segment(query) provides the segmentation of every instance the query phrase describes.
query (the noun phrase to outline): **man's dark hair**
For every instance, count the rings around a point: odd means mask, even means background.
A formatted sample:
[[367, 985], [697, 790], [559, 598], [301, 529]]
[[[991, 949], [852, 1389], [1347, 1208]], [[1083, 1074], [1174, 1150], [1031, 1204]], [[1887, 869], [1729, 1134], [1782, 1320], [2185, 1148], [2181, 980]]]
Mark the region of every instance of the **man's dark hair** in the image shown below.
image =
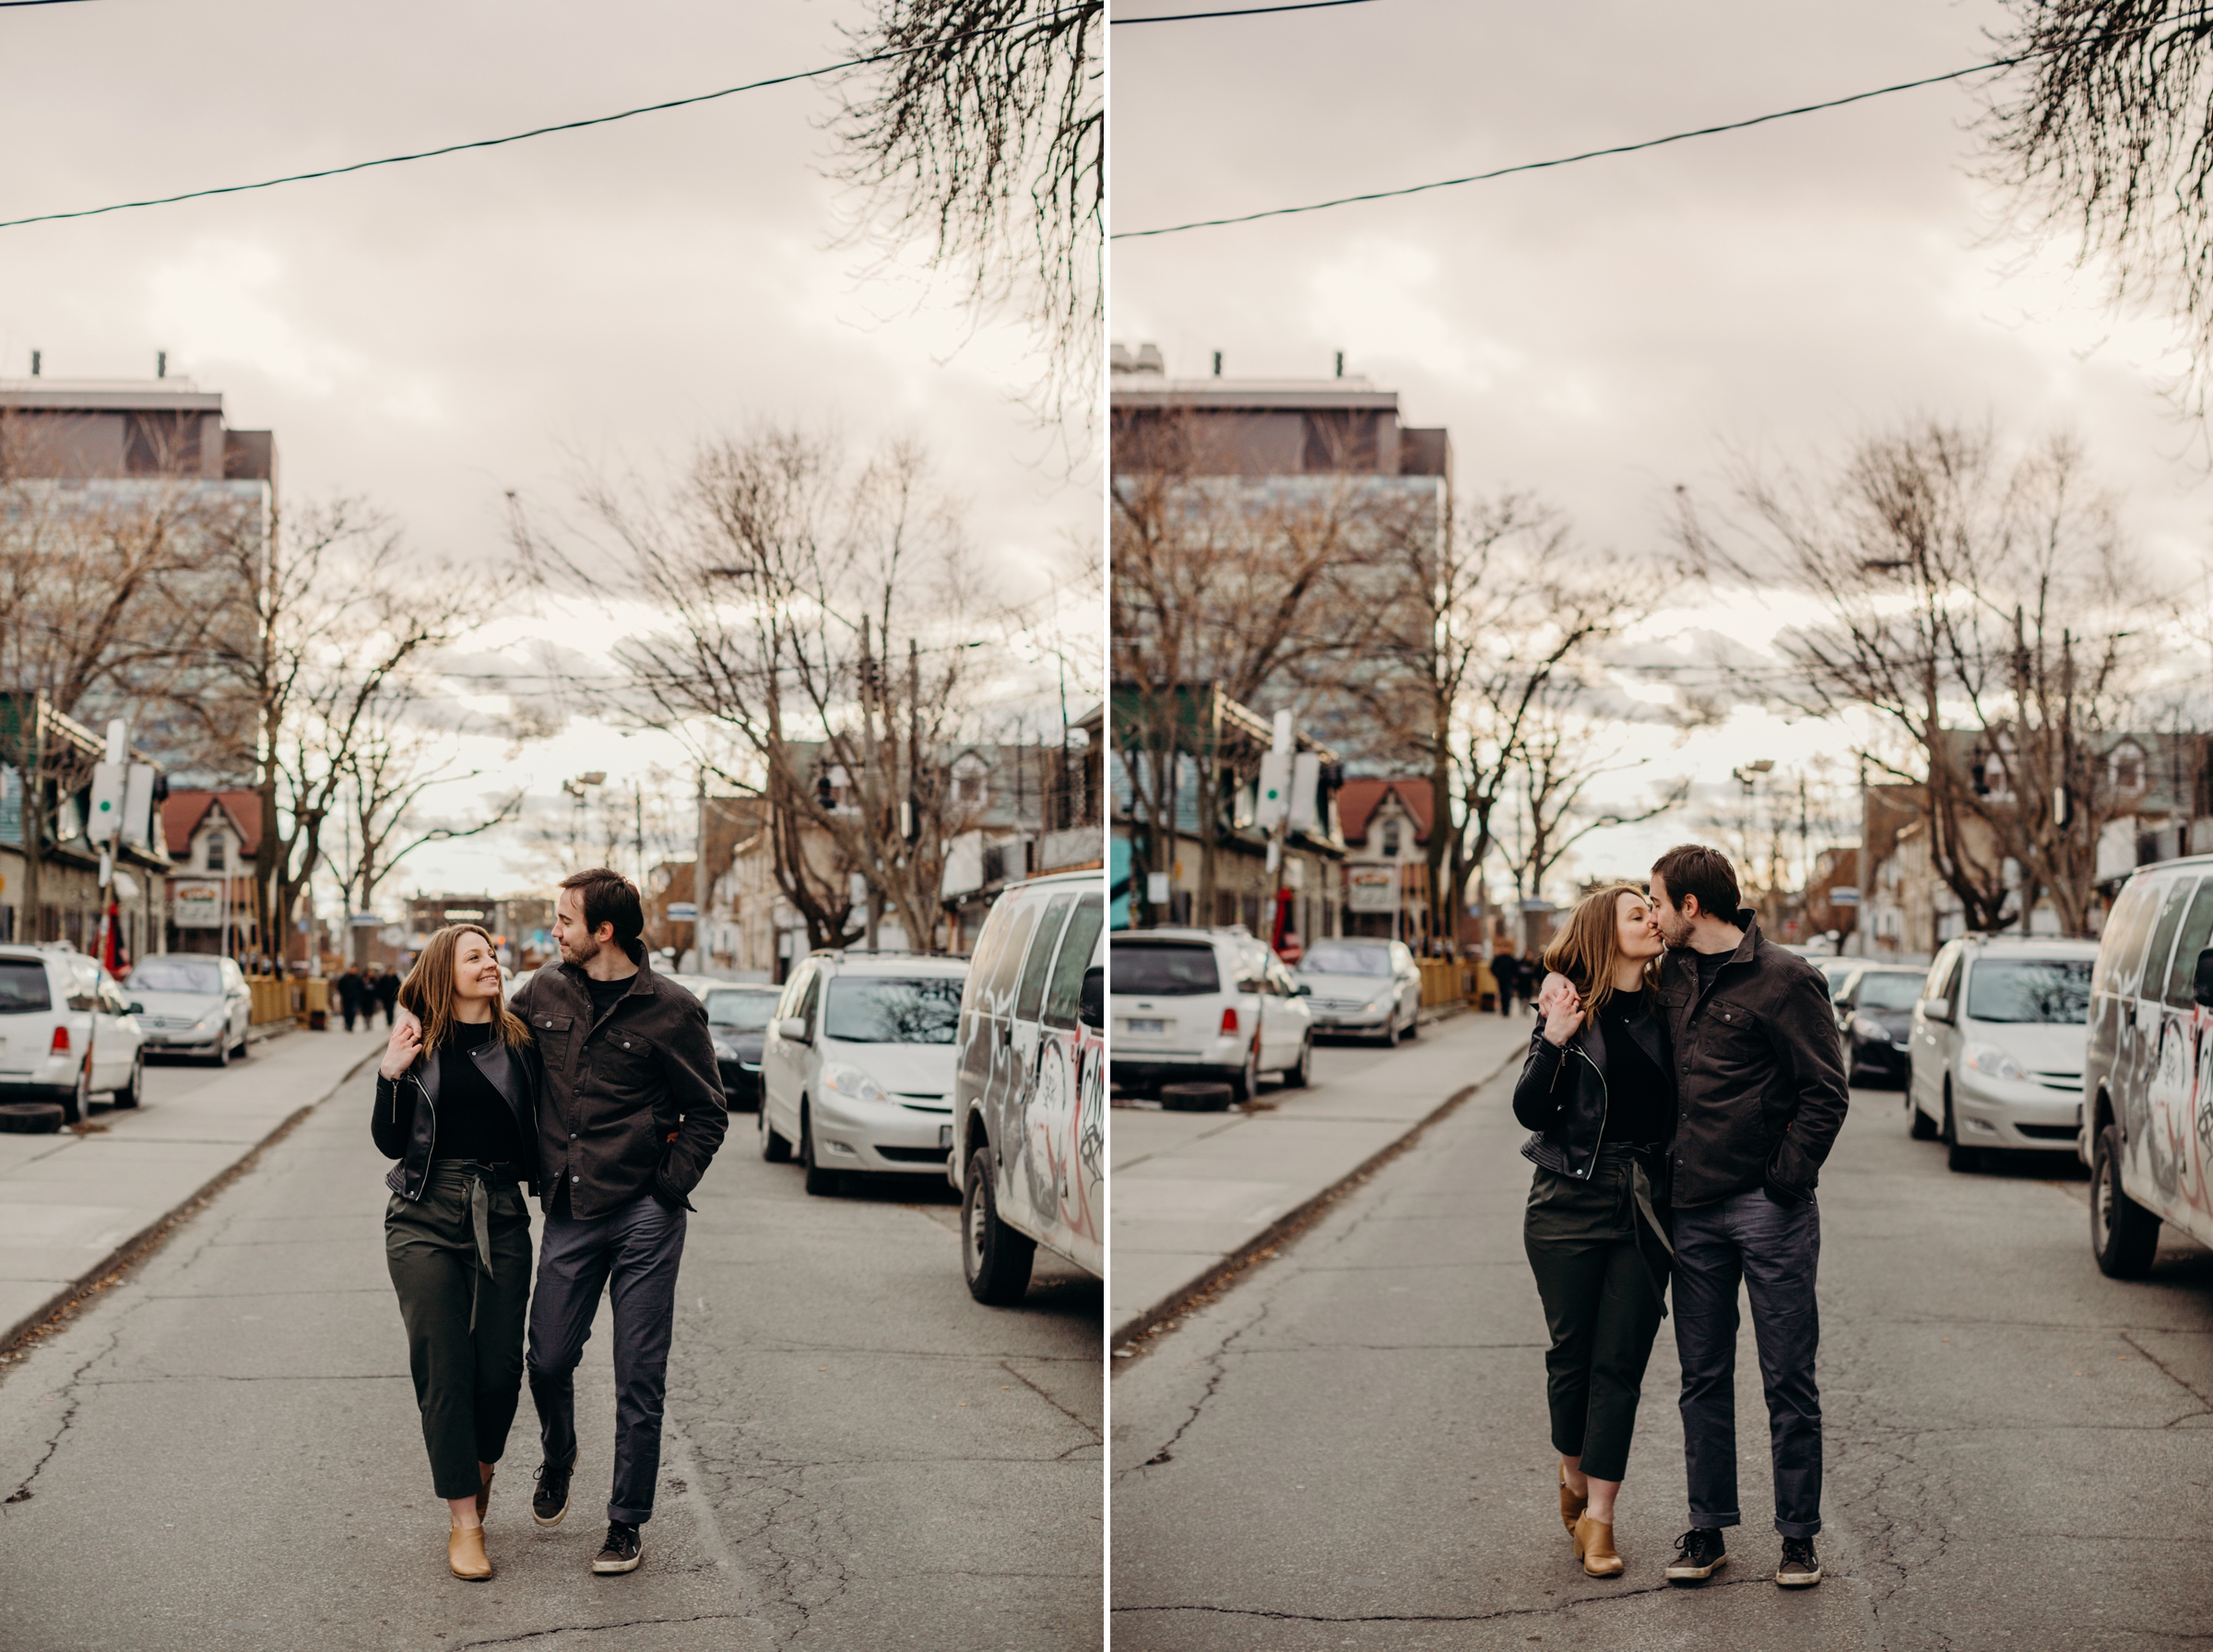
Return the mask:
[[624, 946], [639, 938], [643, 928], [642, 903], [636, 887], [620, 873], [608, 867], [582, 870], [563, 879], [558, 887], [578, 891], [586, 933], [595, 934], [601, 924], [611, 924], [614, 942]]
[[1696, 844], [1679, 845], [1667, 851], [1652, 865], [1651, 873], [1663, 882], [1671, 902], [1679, 909], [1686, 897], [1697, 897], [1699, 915], [1711, 916], [1726, 924], [1734, 924], [1741, 903], [1738, 882], [1727, 858], [1716, 850]]

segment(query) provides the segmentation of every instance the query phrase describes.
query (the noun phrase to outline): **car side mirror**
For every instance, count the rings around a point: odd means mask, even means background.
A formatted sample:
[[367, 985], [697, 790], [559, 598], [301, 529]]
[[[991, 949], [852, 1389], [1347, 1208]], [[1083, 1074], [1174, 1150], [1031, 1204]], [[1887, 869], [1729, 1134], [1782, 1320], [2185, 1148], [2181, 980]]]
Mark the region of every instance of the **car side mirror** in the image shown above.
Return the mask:
[[125, 1007], [124, 1013], [135, 1016], [145, 1013], [145, 1008], [142, 1002], [134, 999]]
[[775, 1024], [775, 1033], [780, 1040], [801, 1043], [810, 1043], [808, 1022], [804, 1017], [792, 1016], [780, 1019]]
[[1104, 970], [1096, 965], [1085, 969], [1080, 986], [1078, 1013], [1083, 1024], [1096, 1029], [1104, 1029], [1105, 1020]]
[[2213, 1007], [2213, 947], [2200, 951], [2196, 962], [2193, 983], [2193, 1001], [2200, 1006]]
[[1925, 1020], [1948, 1024], [1952, 1021], [1952, 1005], [1949, 997], [1938, 997], [1923, 1000], [1923, 1011]]
[[1313, 989], [1310, 984], [1300, 981], [1295, 988], [1295, 996], [1301, 997], [1313, 997]]

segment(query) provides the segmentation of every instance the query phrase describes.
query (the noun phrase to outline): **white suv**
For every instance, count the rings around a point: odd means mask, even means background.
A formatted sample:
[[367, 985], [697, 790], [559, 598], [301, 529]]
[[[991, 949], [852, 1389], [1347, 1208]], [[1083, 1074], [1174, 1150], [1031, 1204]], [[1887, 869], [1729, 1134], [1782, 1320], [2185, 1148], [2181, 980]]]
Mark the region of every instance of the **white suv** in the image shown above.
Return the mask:
[[961, 959], [825, 950], [808, 955], [786, 984], [763, 1047], [758, 1127], [763, 1159], [784, 1162], [797, 1150], [811, 1195], [834, 1194], [843, 1171], [943, 1174], [952, 1144], [956, 1032], [967, 962]]
[[138, 1007], [124, 1000], [112, 976], [89, 958], [62, 947], [0, 946], [0, 1102], [53, 1102], [62, 1105], [65, 1122], [77, 1122], [88, 1114], [92, 1094], [109, 1092], [117, 1107], [136, 1107], [143, 1093], [142, 1033], [133, 1013]]
[[1147, 1089], [1165, 1081], [1225, 1080], [1240, 1103], [1254, 1096], [1263, 1072], [1280, 1072], [1286, 1086], [1303, 1087], [1310, 1079], [1313, 1023], [1306, 1000], [1308, 993], [1264, 944], [1242, 931], [1164, 928], [1116, 933], [1109, 947], [1112, 1080], [1128, 1088]]
[[2092, 974], [2098, 949], [2093, 941], [1975, 937], [1949, 940], [1936, 954], [1911, 1015], [1907, 1107], [1913, 1137], [1945, 1140], [1953, 1171], [1978, 1169], [1985, 1149], [2074, 1150], [2079, 1128]]

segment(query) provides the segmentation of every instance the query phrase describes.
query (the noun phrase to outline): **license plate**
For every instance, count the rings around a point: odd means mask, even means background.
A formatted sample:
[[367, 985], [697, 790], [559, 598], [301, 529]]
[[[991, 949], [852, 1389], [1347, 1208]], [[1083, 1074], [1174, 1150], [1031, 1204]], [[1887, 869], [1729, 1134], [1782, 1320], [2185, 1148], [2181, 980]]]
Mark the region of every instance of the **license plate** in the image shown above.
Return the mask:
[[1165, 1020], [1131, 1018], [1126, 1022], [1128, 1031], [1132, 1034], [1144, 1033], [1159, 1034], [1166, 1032]]
[[950, 1150], [953, 1140], [953, 1127], [949, 1124], [941, 1124], [939, 1128], [939, 1147], [942, 1150]]

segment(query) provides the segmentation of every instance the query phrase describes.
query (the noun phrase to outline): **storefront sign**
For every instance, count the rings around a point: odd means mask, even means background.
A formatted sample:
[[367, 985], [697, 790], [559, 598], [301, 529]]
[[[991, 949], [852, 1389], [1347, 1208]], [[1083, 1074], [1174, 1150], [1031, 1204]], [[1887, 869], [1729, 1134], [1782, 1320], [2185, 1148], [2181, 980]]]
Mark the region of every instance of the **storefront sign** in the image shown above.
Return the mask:
[[223, 884], [219, 881], [195, 880], [176, 880], [172, 883], [172, 921], [180, 928], [208, 929], [220, 928], [223, 923]]
[[1351, 865], [1346, 867], [1346, 909], [1351, 912], [1389, 914], [1396, 908], [1399, 880], [1396, 867], [1389, 865]]

